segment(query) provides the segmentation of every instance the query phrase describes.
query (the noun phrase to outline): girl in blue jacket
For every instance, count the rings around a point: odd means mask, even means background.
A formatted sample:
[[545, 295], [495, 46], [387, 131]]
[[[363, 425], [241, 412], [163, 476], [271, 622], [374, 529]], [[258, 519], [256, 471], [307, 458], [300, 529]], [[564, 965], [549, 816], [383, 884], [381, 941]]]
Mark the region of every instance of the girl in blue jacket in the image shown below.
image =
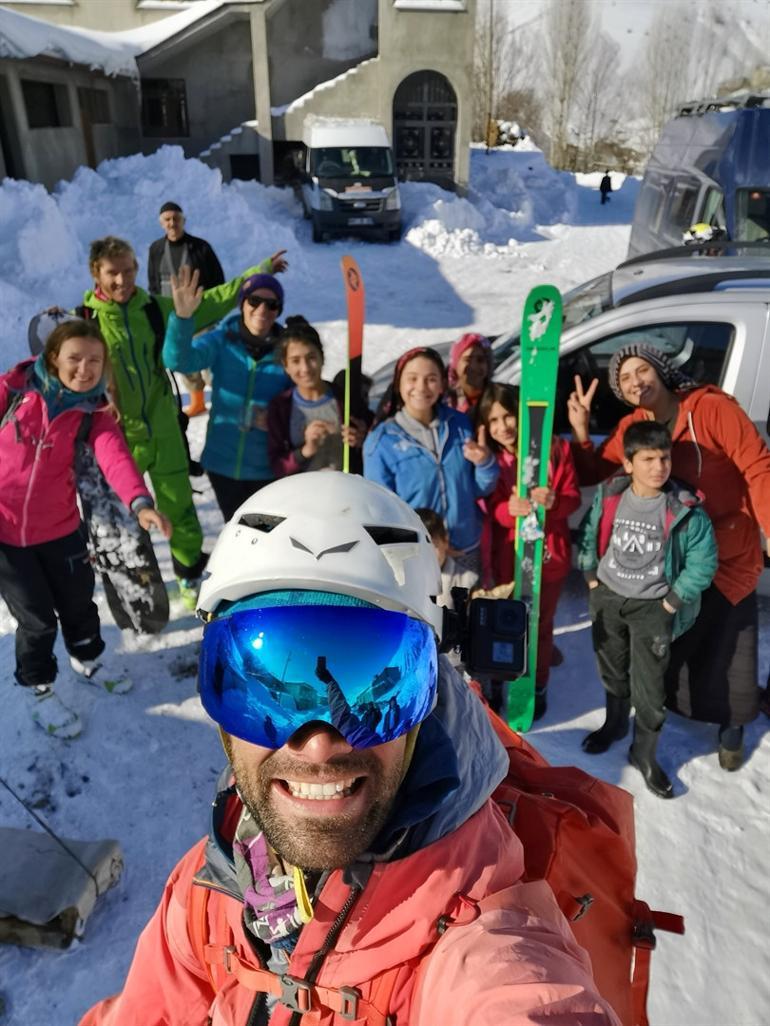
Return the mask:
[[480, 427], [478, 438], [474, 438], [470, 420], [464, 415], [441, 402], [446, 386], [446, 373], [442, 359], [434, 349], [421, 347], [407, 351], [396, 364], [389, 408], [385, 412], [386, 418], [367, 437], [364, 447], [364, 476], [391, 489], [414, 508], [429, 508], [441, 515], [447, 526], [454, 557], [463, 567], [480, 572], [480, 546], [482, 515], [476, 500], [492, 492], [499, 474], [496, 460], [487, 446], [485, 428]]

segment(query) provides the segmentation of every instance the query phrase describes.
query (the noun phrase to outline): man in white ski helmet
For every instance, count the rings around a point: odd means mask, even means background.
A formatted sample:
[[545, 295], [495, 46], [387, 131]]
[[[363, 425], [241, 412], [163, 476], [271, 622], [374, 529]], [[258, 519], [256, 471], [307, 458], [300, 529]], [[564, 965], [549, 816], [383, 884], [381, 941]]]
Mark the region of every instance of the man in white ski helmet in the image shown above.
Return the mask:
[[596, 992], [588, 959], [576, 942], [546, 883], [522, 884], [522, 847], [490, 796], [507, 771], [507, 757], [479, 700], [438, 653], [443, 614], [435, 602], [441, 579], [432, 544], [419, 518], [400, 498], [373, 482], [333, 471], [279, 479], [247, 500], [224, 529], [210, 559], [198, 610], [205, 622], [198, 678], [202, 704], [220, 728], [231, 767], [214, 806], [212, 829], [175, 867], [158, 910], [139, 940], [124, 991], [87, 1012], [80, 1026], [124, 1026], [129, 1023], [299, 1026], [357, 1023], [372, 1026], [521, 1026], [539, 1021], [618, 1026], [617, 1017]]

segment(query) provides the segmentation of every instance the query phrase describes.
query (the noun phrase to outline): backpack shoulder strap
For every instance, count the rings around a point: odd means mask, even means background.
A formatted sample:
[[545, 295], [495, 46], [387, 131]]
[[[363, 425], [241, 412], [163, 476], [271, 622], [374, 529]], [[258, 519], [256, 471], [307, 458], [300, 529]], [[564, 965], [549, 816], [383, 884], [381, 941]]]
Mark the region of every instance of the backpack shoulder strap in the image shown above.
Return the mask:
[[76, 436], [76, 444], [86, 441], [90, 433], [93, 417], [93, 415], [90, 411], [83, 414]]
[[155, 340], [155, 353], [156, 361], [160, 364], [165, 334], [166, 326], [162, 311], [156, 297], [150, 294], [147, 302], [144, 307], [144, 311], [153, 333]]
[[9, 389], [9, 399], [8, 404], [0, 419], [0, 430], [10, 421], [14, 418], [15, 412], [23, 400], [25, 392], [31, 384], [33, 371], [33, 365], [30, 365], [26, 371], [24, 384], [21, 388], [15, 389]]

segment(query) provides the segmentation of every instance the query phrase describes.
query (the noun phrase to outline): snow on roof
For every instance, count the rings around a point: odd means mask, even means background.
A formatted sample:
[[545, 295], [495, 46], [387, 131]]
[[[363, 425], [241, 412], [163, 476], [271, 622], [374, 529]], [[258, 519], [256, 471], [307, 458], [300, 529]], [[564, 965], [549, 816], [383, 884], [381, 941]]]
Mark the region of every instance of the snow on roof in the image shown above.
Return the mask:
[[189, 8], [139, 28], [116, 32], [99, 31], [60, 26], [0, 6], [0, 58], [22, 59], [40, 56], [48, 56], [102, 71], [109, 76], [124, 75], [136, 78], [138, 73], [135, 57], [161, 44], [207, 15], [228, 4], [231, 0], [199, 0]]
[[229, 4], [233, 0], [198, 0], [189, 8], [141, 27], [113, 33], [114, 38], [122, 40], [132, 46], [136, 55], [144, 53], [163, 43], [207, 15]]
[[120, 75], [137, 77], [138, 73], [134, 57], [136, 50], [116, 37], [120, 34], [62, 27], [0, 6], [0, 57], [15, 59], [48, 56], [76, 64], [84, 65], [112, 76]]

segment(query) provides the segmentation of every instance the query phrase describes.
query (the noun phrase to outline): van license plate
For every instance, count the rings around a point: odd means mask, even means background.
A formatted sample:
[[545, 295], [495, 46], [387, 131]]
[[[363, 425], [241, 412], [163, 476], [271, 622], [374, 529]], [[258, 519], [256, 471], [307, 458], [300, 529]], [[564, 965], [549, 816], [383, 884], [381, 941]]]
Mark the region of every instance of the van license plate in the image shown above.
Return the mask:
[[374, 223], [372, 217], [352, 217], [348, 219], [348, 224], [352, 226], [369, 226]]

